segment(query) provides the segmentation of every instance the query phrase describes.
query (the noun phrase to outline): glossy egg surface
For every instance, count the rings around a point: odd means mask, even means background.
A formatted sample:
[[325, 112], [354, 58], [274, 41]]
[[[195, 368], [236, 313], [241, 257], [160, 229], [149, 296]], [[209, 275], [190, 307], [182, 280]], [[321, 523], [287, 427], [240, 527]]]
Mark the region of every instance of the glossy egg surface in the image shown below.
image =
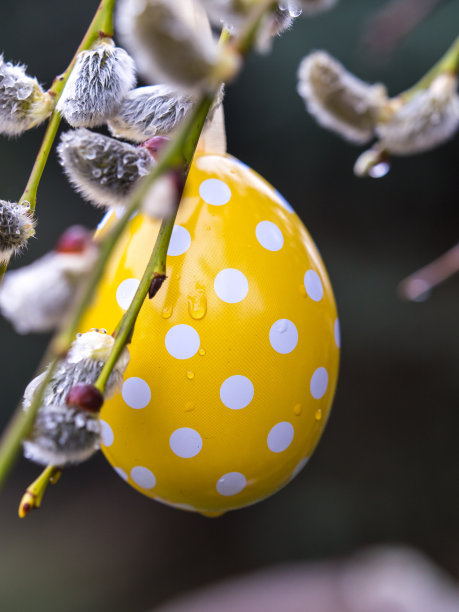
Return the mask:
[[[189, 175], [167, 256], [167, 279], [154, 300], [146, 300], [140, 313], [130, 350], [131, 357], [121, 393], [105, 403], [101, 413], [104, 455], [121, 476], [142, 494], [177, 507], [213, 516], [266, 498], [289, 482], [304, 466], [318, 442], [329, 413], [337, 381], [340, 337], [335, 301], [325, 267], [311, 237], [297, 215], [280, 194], [251, 169], [230, 156], [204, 155], [196, 157]], [[155, 243], [160, 223], [137, 214], [116, 249], [99, 292], [85, 322], [85, 327], [103, 327], [112, 332], [131, 300]], [[116, 220], [115, 212], [109, 212], [100, 225], [99, 232], [105, 232]]]

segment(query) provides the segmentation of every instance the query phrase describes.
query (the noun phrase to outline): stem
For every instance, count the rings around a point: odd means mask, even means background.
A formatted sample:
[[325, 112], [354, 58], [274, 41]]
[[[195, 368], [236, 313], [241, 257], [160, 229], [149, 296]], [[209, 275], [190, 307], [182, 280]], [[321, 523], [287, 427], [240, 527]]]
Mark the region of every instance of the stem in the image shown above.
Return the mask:
[[450, 47], [435, 65], [413, 86], [404, 92], [400, 94], [404, 101], [408, 100], [420, 91], [428, 88], [435, 79], [437, 77], [441, 74], [458, 74], [459, 70], [459, 35]]
[[148, 293], [152, 282], [155, 277], [165, 277], [166, 269], [166, 260], [167, 252], [176, 216], [176, 211], [173, 215], [163, 220], [150, 260], [145, 270], [138, 288], [132, 301], [128, 309], [122, 318], [117, 328], [115, 341], [110, 354], [95, 384], [95, 385], [103, 394], [109, 377], [117, 362], [125, 346], [129, 343], [138, 315]]
[[[54, 80], [53, 84], [49, 91], [57, 103], [74, 66], [79, 53], [90, 48], [98, 38], [100, 30], [108, 36], [113, 36], [113, 11], [116, 0], [101, 0], [100, 4], [92, 21], [73, 58], [66, 70]], [[41, 146], [38, 153], [25, 189], [19, 201], [20, 205], [28, 201], [32, 213], [35, 209], [37, 197], [37, 190], [60, 124], [61, 118], [59, 112], [54, 110], [49, 121]]]
[[49, 484], [55, 484], [61, 475], [61, 469], [52, 465], [48, 465], [39, 476], [27, 489], [19, 505], [18, 514], [20, 518], [24, 518], [31, 511], [40, 507], [43, 496]]
[[53, 144], [60, 124], [61, 118], [57, 111], [53, 111], [49, 122], [46, 129], [44, 137], [35, 161], [28, 181], [24, 192], [19, 200], [18, 204], [24, 204], [29, 203], [32, 214], [36, 207], [36, 196], [38, 187]]
[[443, 282], [459, 271], [459, 243], [438, 258], [403, 280], [399, 285], [398, 292], [401, 297], [407, 300], [414, 301], [418, 301], [427, 296], [431, 289]]

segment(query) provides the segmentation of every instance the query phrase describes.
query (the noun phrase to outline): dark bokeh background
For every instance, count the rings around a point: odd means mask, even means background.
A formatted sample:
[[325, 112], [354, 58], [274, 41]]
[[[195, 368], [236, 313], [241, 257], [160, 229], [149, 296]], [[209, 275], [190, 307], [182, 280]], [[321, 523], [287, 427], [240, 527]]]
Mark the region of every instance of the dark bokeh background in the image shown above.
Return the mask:
[[[293, 203], [319, 245], [333, 283], [341, 318], [343, 345], [341, 374], [333, 413], [322, 441], [308, 467], [290, 486], [262, 504], [212, 520], [160, 506], [137, 493], [119, 478], [101, 456], [65, 474], [58, 486], [49, 490], [42, 510], [20, 522], [15, 512], [24, 487], [37, 474], [37, 468], [22, 461], [10, 479], [0, 501], [0, 608], [9, 612], [26, 610], [33, 596], [37, 612], [118, 611], [145, 610], [183, 591], [276, 562], [339, 556], [371, 543], [398, 542], [414, 545], [455, 576], [459, 575], [458, 405], [459, 383], [458, 282], [453, 278], [435, 291], [429, 300], [418, 304], [401, 303], [394, 291], [399, 280], [452, 246], [457, 239], [458, 139], [429, 154], [396, 160], [387, 178], [376, 180], [355, 179], [351, 169], [359, 150], [320, 128], [306, 113], [295, 90], [296, 70], [301, 57], [313, 48], [326, 48], [364, 79], [385, 81], [392, 95], [412, 84], [436, 61], [457, 34], [459, 4], [447, 2], [406, 39], [391, 57], [384, 61], [363, 49], [360, 42], [368, 18], [382, 3], [375, 0], [343, 0], [337, 10], [314, 19], [298, 20], [292, 32], [276, 42], [272, 55], [253, 57], [237, 82], [227, 90], [226, 110], [229, 151], [261, 173]], [[49, 0], [0, 0], [0, 45], [7, 59], [22, 60], [44, 84], [64, 69], [96, 8], [96, 0], [67, 3]], [[100, 216], [72, 193], [52, 156], [39, 192], [39, 235], [20, 262], [28, 262], [49, 250], [61, 230], [75, 221], [94, 225]], [[0, 422], [5, 423], [33, 372], [48, 339], [18, 336], [1, 320], [1, 387]], [[0, 140], [0, 198], [14, 200], [21, 194], [41, 139], [42, 129], [14, 141]]]

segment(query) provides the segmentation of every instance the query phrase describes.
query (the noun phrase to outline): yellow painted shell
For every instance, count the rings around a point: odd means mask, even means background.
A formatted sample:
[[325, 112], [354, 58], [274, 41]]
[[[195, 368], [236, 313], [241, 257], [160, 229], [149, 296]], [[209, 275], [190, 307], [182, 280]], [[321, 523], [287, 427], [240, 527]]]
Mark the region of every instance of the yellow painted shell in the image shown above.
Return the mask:
[[[293, 209], [266, 181], [242, 163], [227, 155], [200, 155], [192, 165], [168, 252], [166, 282], [153, 300], [146, 300], [137, 322], [122, 393], [107, 401], [101, 412], [103, 439], [102, 449], [109, 462], [128, 483], [143, 494], [176, 507], [212, 516], [257, 502], [283, 487], [301, 470], [315, 448], [327, 420], [336, 385], [339, 359], [339, 324], [329, 279], [316, 246]], [[113, 257], [97, 297], [84, 326], [114, 328], [130, 302], [148, 260], [160, 225], [140, 214], [133, 218]], [[117, 219], [113, 211], [105, 217], [98, 230], [103, 233]]]

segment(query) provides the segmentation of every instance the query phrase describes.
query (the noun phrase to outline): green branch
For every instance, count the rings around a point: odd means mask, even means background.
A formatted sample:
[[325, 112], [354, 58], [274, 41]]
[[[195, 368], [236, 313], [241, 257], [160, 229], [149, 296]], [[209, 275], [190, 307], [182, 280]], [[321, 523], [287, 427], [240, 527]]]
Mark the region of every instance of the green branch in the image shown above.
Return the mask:
[[[101, 0], [100, 4], [96, 13], [70, 64], [65, 71], [55, 79], [48, 93], [52, 94], [56, 105], [60, 97], [75, 64], [77, 58], [80, 52], [91, 48], [102, 32], [108, 36], [113, 36], [113, 11], [116, 0]], [[25, 189], [19, 201], [20, 204], [28, 203], [32, 212], [36, 209], [37, 190], [59, 127], [61, 119], [59, 112], [54, 110], [51, 116], [40, 148], [38, 153]]]

